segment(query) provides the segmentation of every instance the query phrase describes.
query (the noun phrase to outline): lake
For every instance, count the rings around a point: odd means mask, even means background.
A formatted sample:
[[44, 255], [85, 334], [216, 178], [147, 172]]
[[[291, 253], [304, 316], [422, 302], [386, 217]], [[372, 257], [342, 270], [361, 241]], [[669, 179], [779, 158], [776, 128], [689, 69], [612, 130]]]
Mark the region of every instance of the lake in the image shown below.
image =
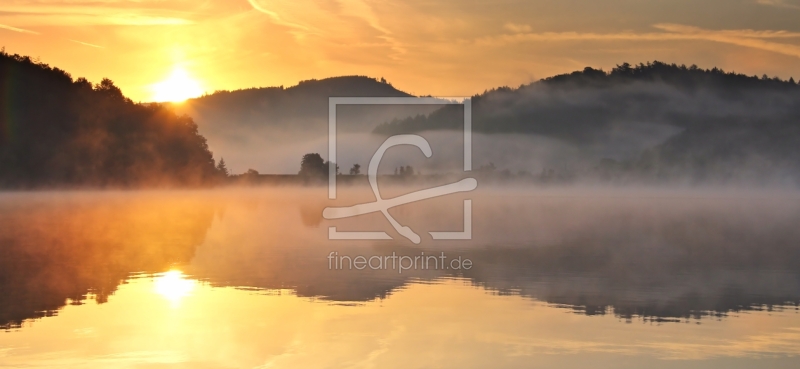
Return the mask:
[[[714, 189], [480, 188], [474, 192], [395, 207], [390, 215], [422, 236], [418, 245], [397, 234], [380, 212], [335, 221], [322, 218], [324, 207], [374, 201], [367, 187], [344, 189], [336, 201], [327, 200], [326, 188], [262, 188], [220, 190], [7, 192], [0, 195], [0, 367], [151, 368], [745, 368], [753, 367], [798, 368], [800, 359], [800, 193], [791, 191]], [[432, 240], [428, 232], [465, 230], [463, 200], [471, 199], [471, 240]], [[328, 240], [331, 225], [339, 231], [385, 231], [392, 240]], [[409, 190], [395, 187], [386, 193], [399, 194]]]

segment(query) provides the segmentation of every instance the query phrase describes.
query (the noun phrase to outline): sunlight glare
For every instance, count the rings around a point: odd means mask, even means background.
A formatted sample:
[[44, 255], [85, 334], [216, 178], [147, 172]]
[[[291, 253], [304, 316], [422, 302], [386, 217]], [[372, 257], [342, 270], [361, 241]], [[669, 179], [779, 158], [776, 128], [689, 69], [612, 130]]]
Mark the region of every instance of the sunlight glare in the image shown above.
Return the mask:
[[185, 279], [182, 271], [172, 270], [158, 276], [155, 281], [155, 292], [161, 295], [174, 304], [176, 304], [184, 297], [188, 296], [194, 288], [196, 281], [193, 280]]
[[184, 101], [190, 98], [198, 97], [202, 95], [203, 91], [199, 83], [194, 79], [182, 68], [175, 68], [169, 78], [159, 83], [153, 84], [153, 101], [160, 102], [179, 102]]

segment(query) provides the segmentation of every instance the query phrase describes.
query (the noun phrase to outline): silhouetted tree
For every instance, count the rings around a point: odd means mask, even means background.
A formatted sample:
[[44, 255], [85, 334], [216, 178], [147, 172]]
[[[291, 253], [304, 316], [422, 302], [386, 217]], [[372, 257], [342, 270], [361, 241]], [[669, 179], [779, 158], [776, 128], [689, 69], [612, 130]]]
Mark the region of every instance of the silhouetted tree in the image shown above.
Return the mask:
[[395, 171], [395, 175], [402, 176], [410, 176], [414, 174], [414, 170], [412, 166], [408, 165], [409, 166], [401, 166], [396, 168]]
[[353, 165], [353, 166], [350, 170], [350, 175], [359, 175], [361, 166], [357, 163]]
[[311, 177], [316, 177], [325, 176], [327, 173], [327, 167], [324, 160], [322, 158], [319, 153], [310, 153], [306, 154], [302, 157], [300, 170], [298, 174], [302, 176]]
[[114, 85], [113, 81], [107, 78], [103, 78], [101, 82], [95, 85], [94, 89], [98, 92], [106, 95], [116, 99], [124, 99], [123, 93], [118, 87]]
[[225, 176], [227, 176], [226, 177], [230, 175], [230, 172], [225, 163], [224, 158], [221, 158], [218, 164], [217, 163], [216, 169], [220, 175]]
[[476, 172], [489, 173], [493, 173], [496, 169], [495, 163], [491, 162], [489, 164], [480, 166], [476, 171]]
[[335, 167], [335, 172], [338, 176], [340, 173], [340, 166], [339, 168], [338, 164], [332, 163], [329, 161], [325, 161], [324, 165], [326, 169], [325, 170], [325, 175], [327, 176], [329, 173], [329, 167], [330, 165], [334, 165]]

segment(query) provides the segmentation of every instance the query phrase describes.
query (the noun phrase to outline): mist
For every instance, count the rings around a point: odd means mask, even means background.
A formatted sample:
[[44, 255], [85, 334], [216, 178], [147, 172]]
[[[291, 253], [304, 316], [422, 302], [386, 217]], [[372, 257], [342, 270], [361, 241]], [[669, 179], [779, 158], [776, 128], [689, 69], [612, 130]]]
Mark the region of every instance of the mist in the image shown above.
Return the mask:
[[[587, 67], [584, 71], [549, 78], [513, 89], [504, 86], [472, 97], [473, 128], [472, 157], [473, 169], [485, 168], [504, 173], [549, 176], [561, 183], [684, 185], [796, 186], [800, 180], [800, 151], [796, 142], [800, 139], [799, 90], [794, 82], [750, 77], [721, 71], [655, 63], [633, 67], [625, 64], [608, 73]], [[374, 151], [387, 136], [398, 134], [420, 134], [428, 140], [434, 152], [433, 158], [425, 158], [414, 148], [393, 148], [384, 158], [380, 173], [391, 174], [396, 167], [409, 165], [428, 174], [453, 172], [463, 167], [463, 105], [441, 106], [349, 106], [337, 115], [337, 164], [345, 175], [353, 164], [367, 165]], [[328, 143], [326, 100], [290, 100], [294, 106], [307, 102], [309, 113], [285, 114], [275, 119], [266, 111], [249, 116], [246, 124], [222, 124], [218, 115], [226, 110], [220, 105], [210, 118], [198, 109], [197, 118], [202, 133], [207, 137], [216, 157], [226, 157], [235, 174], [251, 168], [266, 174], [293, 174], [299, 170], [299, 159], [306, 153], [319, 153], [327, 159]]]
[[[800, 217], [800, 195], [795, 191], [766, 191], [721, 189], [582, 188], [516, 189], [484, 187], [472, 192], [403, 205], [389, 210], [398, 221], [423, 236], [418, 246], [397, 234], [379, 212], [335, 221], [322, 219], [322, 208], [375, 201], [368, 187], [340, 188], [337, 200], [326, 200], [326, 188], [303, 188], [260, 188], [190, 191], [0, 193], [0, 250], [4, 254], [1, 285], [0, 317], [9, 328], [25, 319], [41, 317], [39, 311], [56, 312], [68, 297], [80, 301], [87, 291], [96, 291], [104, 302], [128, 274], [163, 272], [178, 264], [185, 273], [216, 286], [246, 286], [257, 289], [292, 288], [299, 295], [338, 301], [367, 301], [390, 296], [414, 281], [459, 277], [490, 291], [524, 296], [573, 309], [583, 314], [613, 314], [630, 319], [702, 319], [767, 305], [781, 306], [800, 303], [800, 265], [800, 237], [796, 225]], [[470, 259], [474, 266], [468, 270], [330, 270], [328, 256], [334, 251], [341, 255], [440, 255]], [[463, 199], [472, 199], [472, 239], [457, 241], [432, 240], [426, 232], [463, 230]], [[333, 225], [340, 231], [386, 231], [393, 240], [328, 240], [328, 228]]]

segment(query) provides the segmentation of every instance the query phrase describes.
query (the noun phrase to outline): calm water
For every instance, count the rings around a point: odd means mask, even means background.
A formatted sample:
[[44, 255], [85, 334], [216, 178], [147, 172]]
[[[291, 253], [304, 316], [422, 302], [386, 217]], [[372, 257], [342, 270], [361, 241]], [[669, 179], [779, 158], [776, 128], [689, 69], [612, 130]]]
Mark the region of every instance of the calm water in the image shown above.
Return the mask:
[[[462, 212], [460, 198], [437, 199], [393, 209], [393, 216], [424, 236], [420, 246], [399, 237], [386, 241], [329, 241], [328, 228], [394, 232], [380, 213], [330, 222], [321, 218], [327, 192], [323, 189], [253, 189], [240, 191], [15, 193], [0, 194], [0, 328], [0, 367], [176, 368], [674, 368], [799, 367], [800, 359], [800, 194], [732, 191], [480, 190], [473, 194], [473, 239], [469, 241], [430, 241], [426, 231], [460, 231]], [[331, 268], [331, 256], [442, 255], [472, 261], [471, 269], [345, 270]], [[370, 200], [368, 192], [354, 190], [338, 202], [344, 204]]]

